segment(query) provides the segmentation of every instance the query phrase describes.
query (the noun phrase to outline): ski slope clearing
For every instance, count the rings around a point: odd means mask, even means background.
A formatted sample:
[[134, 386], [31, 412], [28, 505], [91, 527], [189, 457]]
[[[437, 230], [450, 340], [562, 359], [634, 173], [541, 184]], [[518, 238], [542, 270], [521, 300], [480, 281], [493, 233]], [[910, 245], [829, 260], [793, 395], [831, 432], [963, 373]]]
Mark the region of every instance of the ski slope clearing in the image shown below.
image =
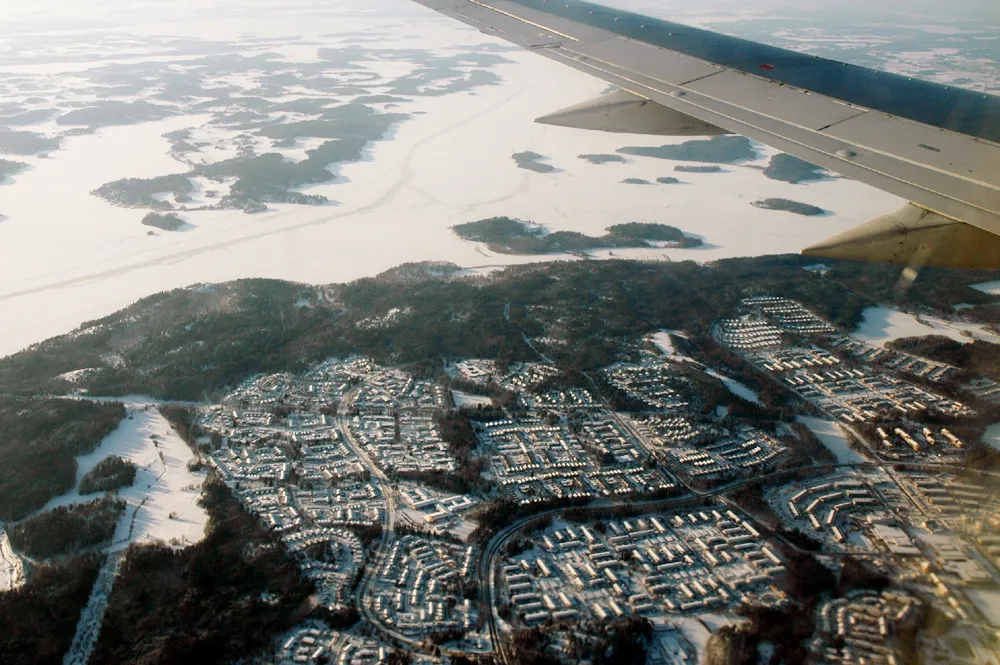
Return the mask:
[[[129, 503], [115, 535], [111, 550], [123, 549], [132, 543], [160, 542], [182, 546], [200, 541], [204, 536], [207, 514], [198, 504], [205, 472], [190, 472], [187, 465], [193, 456], [192, 452], [170, 426], [153, 404], [132, 401], [126, 404], [128, 414], [117, 430], [107, 437], [93, 453], [78, 458], [77, 482], [99, 462], [112, 454], [131, 460], [139, 469], [133, 486], [119, 490], [119, 496]], [[76, 489], [50, 501], [42, 510], [89, 501], [94, 495], [81, 496]]]

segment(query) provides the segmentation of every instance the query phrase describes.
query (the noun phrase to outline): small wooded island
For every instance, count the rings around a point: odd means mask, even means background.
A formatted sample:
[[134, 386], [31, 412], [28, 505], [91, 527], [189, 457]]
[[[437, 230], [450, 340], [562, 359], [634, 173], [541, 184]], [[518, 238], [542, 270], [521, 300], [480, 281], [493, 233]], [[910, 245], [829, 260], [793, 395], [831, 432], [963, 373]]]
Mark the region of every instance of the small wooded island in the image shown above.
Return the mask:
[[516, 163], [518, 168], [529, 170], [540, 173], [550, 173], [556, 170], [552, 165], [545, 163], [548, 158], [535, 152], [527, 151], [513, 154], [512, 158]]
[[629, 222], [608, 227], [606, 235], [599, 237], [590, 236], [577, 232], [563, 231], [551, 232], [536, 223], [507, 217], [494, 217], [451, 227], [464, 240], [486, 243], [491, 250], [498, 253], [511, 254], [583, 253], [590, 250], [616, 248], [644, 248], [658, 246], [653, 243], [665, 243], [671, 247], [691, 248], [702, 244], [701, 239], [685, 235], [680, 229], [662, 224]]
[[159, 213], [151, 212], [144, 216], [142, 220], [143, 225], [154, 227], [166, 231], [177, 231], [184, 227], [186, 223], [175, 213]]
[[789, 212], [806, 216], [816, 216], [825, 214], [825, 210], [819, 207], [790, 200], [781, 198], [767, 198], [767, 199], [756, 201], [751, 204], [755, 207], [763, 209]]
[[27, 164], [3, 159], [0, 159], [0, 183], [9, 176], [15, 175], [28, 167]]

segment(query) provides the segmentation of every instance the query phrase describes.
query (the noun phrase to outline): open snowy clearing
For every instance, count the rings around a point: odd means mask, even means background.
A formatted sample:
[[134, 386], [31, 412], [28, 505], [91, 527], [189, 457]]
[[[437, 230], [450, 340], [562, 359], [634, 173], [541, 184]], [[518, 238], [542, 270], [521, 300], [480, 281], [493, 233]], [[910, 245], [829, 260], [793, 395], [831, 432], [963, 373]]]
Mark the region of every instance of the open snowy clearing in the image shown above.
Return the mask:
[[996, 627], [1000, 626], [1000, 591], [991, 589], [974, 588], [966, 590], [966, 594], [988, 622], [992, 626]]
[[972, 288], [990, 295], [1000, 295], [1000, 280], [996, 281], [993, 281], [972, 285]]
[[455, 390], [453, 390], [452, 394], [455, 405], [457, 408], [465, 407], [492, 406], [492, 401], [489, 396], [475, 395]]
[[[190, 472], [186, 466], [194, 455], [153, 405], [127, 401], [127, 416], [118, 429], [108, 436], [93, 453], [78, 458], [77, 482], [100, 461], [113, 454], [129, 459], [138, 466], [135, 484], [119, 491], [118, 495], [129, 503], [126, 513], [119, 523], [111, 550], [122, 549], [131, 543], [160, 542], [184, 545], [200, 541], [204, 536], [207, 514], [198, 504], [205, 472]], [[82, 496], [75, 489], [50, 501], [42, 510], [84, 502], [99, 498], [98, 494]]]
[[828, 450], [836, 457], [838, 463], [843, 464], [863, 463], [865, 460], [849, 447], [847, 438], [840, 428], [834, 422], [815, 417], [799, 416], [797, 420], [808, 427]]
[[12, 550], [6, 531], [0, 528], [0, 591], [5, 591], [14, 590], [20, 587], [24, 582], [24, 573], [22, 561]]
[[933, 316], [921, 315], [919, 319], [913, 315], [887, 307], [879, 306], [866, 308], [863, 313], [863, 321], [853, 336], [874, 346], [884, 346], [887, 342], [905, 337], [936, 335], [945, 336], [963, 343], [968, 343], [978, 339], [1000, 344], [1000, 336], [990, 332], [981, 325], [957, 321], [950, 322]]
[[981, 439], [981, 441], [997, 450], [1000, 450], [1000, 424], [993, 424], [986, 428]]

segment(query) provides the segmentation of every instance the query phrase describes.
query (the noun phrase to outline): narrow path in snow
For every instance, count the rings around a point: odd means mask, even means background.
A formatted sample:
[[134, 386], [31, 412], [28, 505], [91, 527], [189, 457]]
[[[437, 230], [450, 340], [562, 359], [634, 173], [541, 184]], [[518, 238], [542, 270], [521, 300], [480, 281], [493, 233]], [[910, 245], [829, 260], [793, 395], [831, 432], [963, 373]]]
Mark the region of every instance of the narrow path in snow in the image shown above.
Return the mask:
[[103, 619], [118, 572], [125, 555], [125, 550], [109, 553], [99, 574], [88, 602], [82, 613], [69, 651], [64, 658], [63, 665], [86, 665], [96, 645]]

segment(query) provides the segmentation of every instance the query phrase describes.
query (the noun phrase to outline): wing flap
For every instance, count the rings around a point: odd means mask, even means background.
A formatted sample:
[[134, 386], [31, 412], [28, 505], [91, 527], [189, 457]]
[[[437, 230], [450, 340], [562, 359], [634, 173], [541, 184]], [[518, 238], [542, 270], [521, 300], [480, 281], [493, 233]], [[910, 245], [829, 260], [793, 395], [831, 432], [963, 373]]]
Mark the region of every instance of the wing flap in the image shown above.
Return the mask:
[[719, 100], [740, 100], [740, 104], [750, 111], [807, 129], [817, 131], [856, 116], [867, 114], [864, 109], [837, 102], [818, 95], [808, 94], [795, 88], [767, 83], [762, 79], [731, 71], [726, 71], [717, 75], [686, 84], [685, 89]]
[[625, 91], [617, 91], [536, 119], [537, 123], [616, 133], [634, 133], [677, 136], [701, 136], [727, 134], [725, 130], [646, 99]]
[[964, 223], [943, 216], [910, 203], [899, 210], [847, 231], [803, 250], [804, 255], [821, 258], [844, 259], [894, 264], [918, 267], [923, 266], [984, 270], [1000, 270], [1000, 237]]

